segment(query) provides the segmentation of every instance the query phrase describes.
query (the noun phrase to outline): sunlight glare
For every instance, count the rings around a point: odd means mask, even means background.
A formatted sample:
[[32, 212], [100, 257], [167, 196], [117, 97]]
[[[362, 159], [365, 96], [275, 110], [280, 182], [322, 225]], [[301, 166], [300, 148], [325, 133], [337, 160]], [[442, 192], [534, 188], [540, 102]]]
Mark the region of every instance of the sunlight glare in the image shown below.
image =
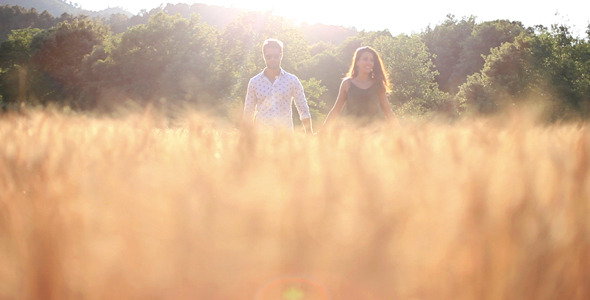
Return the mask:
[[[209, 5], [238, 8], [253, 11], [270, 12], [277, 16], [285, 17], [296, 24], [305, 23], [353, 27], [359, 30], [378, 31], [387, 29], [394, 35], [402, 33], [410, 34], [422, 32], [427, 26], [434, 26], [444, 20], [448, 14], [453, 14], [458, 20], [464, 17], [475, 16], [478, 22], [489, 21], [499, 19], [508, 19], [514, 21], [521, 21], [526, 26], [541, 24], [548, 26], [554, 23], [566, 23], [573, 27], [573, 32], [584, 37], [588, 21], [584, 9], [579, 9], [580, 5], [577, 0], [563, 0], [558, 3], [537, 7], [533, 13], [529, 9], [534, 5], [539, 6], [536, 2], [526, 0], [517, 2], [506, 0], [495, 1], [493, 5], [480, 5], [466, 0], [436, 1], [424, 1], [419, 3], [398, 3], [373, 0], [367, 0], [355, 5], [349, 3], [305, 0], [293, 1], [279, 1], [257, 0], [247, 1], [225, 0], [183, 0], [172, 2], [172, 4], [185, 3], [191, 5], [197, 3]], [[165, 7], [166, 3], [159, 0], [129, 1], [103, 0], [105, 1], [77, 0], [82, 8], [96, 11], [110, 7], [120, 7], [134, 14], [138, 14], [143, 10], [148, 12], [160, 6]]]

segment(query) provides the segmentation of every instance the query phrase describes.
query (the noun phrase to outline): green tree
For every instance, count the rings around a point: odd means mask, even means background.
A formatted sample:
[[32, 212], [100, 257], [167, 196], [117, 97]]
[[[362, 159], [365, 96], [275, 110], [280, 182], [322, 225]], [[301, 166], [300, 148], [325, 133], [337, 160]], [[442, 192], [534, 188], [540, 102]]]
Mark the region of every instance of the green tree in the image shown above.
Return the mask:
[[38, 17], [37, 11], [32, 9], [31, 10], [27, 10], [20, 6], [1, 5], [0, 8], [0, 42], [6, 40], [11, 31], [18, 29], [23, 29], [29, 27], [35, 27], [35, 21]]
[[381, 36], [373, 42], [375, 49], [381, 54], [385, 67], [389, 74], [392, 88], [392, 92], [389, 97], [391, 102], [395, 103], [399, 107], [396, 111], [400, 114], [416, 114], [421, 115], [429, 113], [439, 113], [444, 112], [454, 115], [454, 106], [450, 99], [449, 95], [439, 90], [434, 77], [438, 74], [433, 70], [433, 65], [431, 55], [426, 46], [418, 35], [407, 36], [402, 34], [395, 37], [387, 36]]
[[453, 77], [457, 67], [460, 63], [461, 55], [463, 51], [464, 42], [471, 36], [476, 24], [474, 16], [460, 20], [456, 20], [454, 15], [447, 15], [447, 19], [442, 23], [438, 25], [433, 29], [429, 27], [421, 34], [422, 39], [428, 48], [429, 52], [433, 54], [433, 63], [437, 73], [436, 80], [441, 90], [447, 92], [453, 92], [460, 82], [458, 77]]
[[46, 9], [40, 15], [37, 10], [33, 8], [28, 10], [20, 6], [0, 5], [0, 42], [6, 40], [11, 31], [30, 27], [32, 28], [49, 29], [64, 21], [70, 21], [74, 19], [71, 15], [65, 14], [58, 18], [53, 17]]
[[95, 74], [103, 74], [100, 80], [107, 92], [116, 92], [122, 101], [124, 97], [120, 94], [125, 95], [141, 103], [189, 103], [199, 105], [214, 105], [221, 91], [215, 89], [219, 77], [215, 70], [217, 63], [217, 32], [209, 26], [200, 22], [196, 16], [188, 20], [177, 15], [171, 16], [164, 13], [159, 13], [150, 17], [148, 23], [131, 27], [117, 39], [113, 43], [112, 49], [107, 49], [108, 57], [93, 64], [92, 69]]
[[481, 71], [469, 76], [466, 82], [460, 87], [457, 98], [462, 110], [472, 113], [487, 114], [495, 113], [515, 104], [520, 100], [525, 98], [534, 93], [540, 82], [539, 77], [535, 75], [535, 68], [531, 53], [531, 42], [535, 37], [529, 33], [522, 33], [511, 43], [505, 43], [499, 47], [492, 49], [490, 54], [486, 56], [484, 66]]
[[[314, 121], [321, 120], [325, 119], [326, 104], [322, 99], [323, 94], [326, 92], [327, 88], [323, 86], [321, 80], [317, 80], [316, 78], [311, 78], [308, 80], [301, 80], [308, 103], [312, 117]], [[296, 121], [295, 124], [299, 124]]]
[[322, 113], [326, 113], [325, 109], [329, 110], [335, 101], [337, 96], [341, 81], [347, 71], [348, 65], [335, 55], [335, 48], [329, 48], [315, 55], [303, 63], [300, 72], [300, 77], [304, 79], [310, 79], [314, 78], [320, 81], [325, 86], [325, 90], [318, 99], [326, 104], [322, 110]]
[[9, 106], [17, 106], [21, 103], [24, 103], [29, 96], [29, 91], [32, 84], [33, 76], [27, 75], [35, 71], [31, 66], [31, 59], [33, 51], [31, 47], [34, 37], [42, 32], [36, 28], [25, 28], [27, 29], [13, 30], [8, 39], [0, 44], [0, 94], [2, 98], [2, 102], [1, 106], [5, 109]]
[[490, 54], [492, 49], [500, 46], [504, 43], [513, 42], [516, 36], [520, 35], [525, 29], [521, 22], [513, 22], [506, 20], [496, 20], [477, 24], [474, 28], [470, 36], [463, 42], [458, 64], [455, 67], [448, 81], [454, 83], [450, 90], [452, 92], [456, 92], [459, 85], [463, 84], [468, 76], [474, 73], [481, 71], [484, 65], [484, 57]]
[[32, 56], [32, 51], [31, 47], [34, 37], [39, 34], [42, 30], [37, 28], [29, 28], [14, 30], [8, 37], [8, 39], [0, 44], [0, 67], [7, 70], [15, 65], [23, 65], [29, 62]]
[[549, 103], [548, 118], [553, 120], [567, 118], [587, 118], [590, 113], [590, 75], [590, 47], [587, 41], [572, 37], [567, 26], [554, 25], [551, 30], [538, 26], [535, 31], [531, 30], [518, 36], [513, 43], [506, 43], [492, 51], [485, 59], [485, 65], [481, 72], [470, 77], [466, 83], [461, 87], [457, 97], [465, 109], [478, 113], [490, 113], [501, 111], [504, 107], [516, 104], [526, 99], [532, 99]]
[[125, 32], [129, 25], [129, 17], [127, 17], [127, 15], [120, 13], [116, 13], [111, 15], [110, 15], [107, 23], [114, 34], [119, 34]]
[[551, 30], [543, 30], [531, 40], [531, 54], [534, 71], [537, 77], [550, 87], [547, 92], [558, 106], [563, 117], [579, 117], [586, 118], [590, 116], [590, 50], [589, 41], [573, 37], [566, 25], [553, 25]]
[[110, 33], [107, 27], [87, 18], [83, 17], [70, 21], [62, 22], [55, 27], [36, 35], [32, 43], [34, 53], [31, 60], [36, 68], [40, 73], [40, 82], [36, 94], [37, 98], [44, 104], [48, 101], [65, 102], [77, 106], [77, 101], [83, 88], [85, 81], [82, 71], [83, 59], [92, 52], [95, 46], [101, 46]]

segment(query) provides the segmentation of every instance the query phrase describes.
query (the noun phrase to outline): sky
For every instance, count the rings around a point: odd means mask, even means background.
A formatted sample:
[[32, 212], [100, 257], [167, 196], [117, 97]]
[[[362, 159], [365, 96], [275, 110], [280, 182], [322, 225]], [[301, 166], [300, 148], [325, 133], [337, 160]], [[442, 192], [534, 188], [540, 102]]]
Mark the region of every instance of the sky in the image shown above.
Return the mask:
[[544, 25], [548, 27], [552, 24], [567, 24], [574, 34], [583, 37], [590, 21], [590, 0], [556, 0], [552, 1], [540, 0], [515, 0], [471, 1], [459, 0], [437, 1], [428, 0], [424, 1], [416, 0], [396, 1], [389, 0], [363, 0], [359, 2], [343, 1], [339, 2], [314, 0], [276, 0], [272, 1], [242, 0], [200, 0], [172, 1], [152, 0], [130, 1], [110, 0], [71, 0], [83, 8], [90, 10], [99, 10], [111, 7], [121, 7], [135, 14], [144, 9], [148, 10], [169, 3], [199, 3], [256, 10], [271, 11], [276, 15], [290, 18], [296, 22], [319, 23], [329, 25], [337, 25], [370, 31], [387, 29], [394, 35], [402, 33], [410, 34], [422, 32], [428, 25], [432, 28], [446, 19], [446, 14], [453, 14], [457, 20], [472, 15], [476, 17], [476, 22], [481, 22], [502, 19], [522, 22], [525, 26]]

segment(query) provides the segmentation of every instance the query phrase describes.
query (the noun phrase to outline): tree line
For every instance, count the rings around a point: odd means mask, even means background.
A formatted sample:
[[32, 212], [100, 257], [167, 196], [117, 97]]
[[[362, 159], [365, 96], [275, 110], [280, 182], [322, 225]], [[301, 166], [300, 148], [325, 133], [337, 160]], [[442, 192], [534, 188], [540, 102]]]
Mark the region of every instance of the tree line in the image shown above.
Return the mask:
[[338, 27], [315, 27], [307, 24], [297, 25], [267, 12], [243, 12], [225, 23], [211, 24], [198, 12], [203, 6], [175, 5], [169, 4], [131, 17], [116, 13], [107, 19], [65, 15], [55, 18], [45, 12], [28, 11], [16, 6], [0, 6], [0, 30], [3, 35], [0, 46], [0, 105], [4, 111], [18, 109], [24, 104], [63, 105], [77, 110], [108, 111], [123, 103], [150, 104], [161, 108], [189, 106], [225, 115], [241, 108], [249, 78], [262, 70], [261, 43], [268, 37], [278, 38], [286, 44], [282, 68], [299, 76], [305, 89], [314, 119], [323, 119], [335, 101], [341, 79], [346, 72], [355, 49], [364, 45], [371, 45], [381, 54], [393, 88], [388, 98], [398, 115], [419, 116], [442, 115], [454, 118], [466, 114], [493, 114], [526, 101], [543, 106], [549, 120], [578, 118], [583, 119], [590, 117], [590, 25], [585, 38], [574, 37], [566, 25], [524, 27], [521, 22], [505, 20], [478, 22], [475, 17], [456, 18], [450, 14], [443, 22], [418, 34], [393, 36], [389, 31], [359, 31]]

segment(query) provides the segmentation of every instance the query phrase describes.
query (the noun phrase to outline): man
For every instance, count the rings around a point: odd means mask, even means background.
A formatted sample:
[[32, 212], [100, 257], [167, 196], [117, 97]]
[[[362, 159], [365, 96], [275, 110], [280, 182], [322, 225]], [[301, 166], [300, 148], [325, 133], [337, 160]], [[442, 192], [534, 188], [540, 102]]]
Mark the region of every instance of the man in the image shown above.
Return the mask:
[[270, 128], [277, 128], [293, 130], [292, 109], [292, 103], [294, 102], [297, 109], [306, 134], [312, 134], [312, 128], [310, 111], [304, 93], [303, 86], [296, 76], [285, 71], [281, 67], [281, 63], [283, 55], [283, 43], [275, 39], [267, 39], [263, 44], [262, 51], [266, 67], [262, 72], [250, 79], [244, 106], [243, 119], [244, 126], [250, 126], [255, 125]]

